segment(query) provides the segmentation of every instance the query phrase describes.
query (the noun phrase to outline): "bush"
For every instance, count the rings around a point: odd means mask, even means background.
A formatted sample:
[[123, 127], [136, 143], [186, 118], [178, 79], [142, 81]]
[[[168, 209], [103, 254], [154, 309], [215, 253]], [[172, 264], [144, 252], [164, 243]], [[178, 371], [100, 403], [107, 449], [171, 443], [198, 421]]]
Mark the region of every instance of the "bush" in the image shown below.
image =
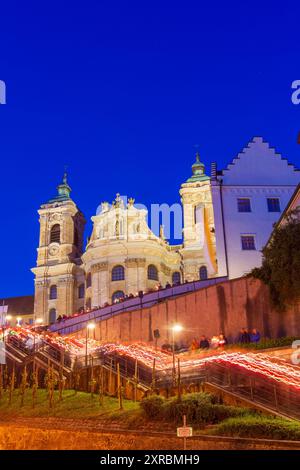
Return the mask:
[[248, 415], [248, 416], [232, 418], [226, 420], [220, 423], [216, 428], [211, 431], [211, 434], [218, 435], [222, 435], [238, 437], [251, 437], [282, 440], [300, 440], [300, 425], [296, 422], [286, 420], [277, 418], [258, 416], [252, 416]]
[[179, 403], [177, 397], [175, 397], [168, 399], [163, 399], [160, 397], [151, 397], [146, 399], [141, 402], [141, 406], [149, 419], [157, 418], [172, 421], [178, 424], [182, 423], [183, 417], [185, 415], [189, 424], [196, 424], [200, 425], [217, 423], [230, 417], [242, 416], [249, 412], [249, 410], [232, 406], [228, 406], [217, 403], [217, 399], [213, 395], [206, 393], [191, 393], [183, 396]]
[[229, 406], [220, 404], [217, 404], [212, 407], [212, 423], [218, 423], [229, 418], [234, 417], [238, 417], [250, 415], [255, 415], [257, 411], [253, 410], [250, 410], [246, 408], [242, 408], [233, 406]]
[[189, 423], [202, 423], [209, 422], [210, 420], [211, 409], [215, 400], [214, 396], [206, 393], [194, 393], [192, 394], [188, 394], [183, 396], [181, 401], [179, 403], [176, 397], [170, 399], [166, 401], [164, 408], [164, 415], [166, 419], [181, 423], [185, 414]]
[[140, 405], [146, 414], [148, 418], [155, 418], [162, 414], [162, 410], [163, 406], [165, 400], [162, 397], [158, 396], [152, 396], [150, 397], [142, 400], [140, 404]]

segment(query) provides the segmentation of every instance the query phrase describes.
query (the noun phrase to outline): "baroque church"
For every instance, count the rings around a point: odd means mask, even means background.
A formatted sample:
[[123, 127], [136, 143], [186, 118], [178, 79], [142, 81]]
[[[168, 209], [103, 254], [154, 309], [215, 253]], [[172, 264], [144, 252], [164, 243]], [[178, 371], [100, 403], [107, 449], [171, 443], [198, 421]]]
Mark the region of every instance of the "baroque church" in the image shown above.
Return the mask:
[[92, 217], [93, 227], [92, 233], [85, 248], [83, 244], [85, 217], [70, 196], [71, 190], [65, 173], [62, 183], [57, 187], [57, 195], [39, 208], [40, 231], [37, 264], [32, 270], [35, 276], [35, 290], [34, 309], [35, 315], [50, 324], [60, 315], [70, 315], [81, 310], [102, 306], [126, 295], [149, 291], [159, 285], [174, 284], [224, 276], [232, 279], [243, 275], [261, 263], [261, 249], [269, 238], [273, 225], [280, 217], [300, 180], [300, 172], [259, 137], [255, 137], [224, 170], [218, 170], [216, 164], [212, 163], [210, 177], [206, 174], [204, 166], [197, 153], [191, 176], [181, 185], [180, 192], [183, 214], [183, 242], [179, 245], [171, 245], [165, 238], [162, 229], [157, 237], [147, 225], [147, 210], [136, 207], [134, 199], [130, 198], [126, 204], [118, 193], [111, 206], [106, 202], [101, 203], [101, 211]]

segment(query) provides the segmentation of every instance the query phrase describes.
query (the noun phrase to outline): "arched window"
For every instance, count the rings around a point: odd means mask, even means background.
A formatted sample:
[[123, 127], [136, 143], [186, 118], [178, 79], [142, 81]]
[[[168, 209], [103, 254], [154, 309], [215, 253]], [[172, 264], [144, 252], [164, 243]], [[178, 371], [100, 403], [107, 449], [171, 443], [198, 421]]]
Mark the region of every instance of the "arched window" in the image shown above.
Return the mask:
[[58, 224], [56, 224], [52, 226], [50, 234], [50, 243], [55, 243], [53, 242], [60, 243], [60, 225]]
[[57, 287], [56, 285], [52, 285], [50, 288], [50, 292], [49, 296], [50, 300], [54, 300], [57, 299]]
[[205, 266], [201, 266], [199, 272], [199, 276], [200, 280], [204, 280], [208, 279], [207, 267]]
[[52, 324], [56, 322], [56, 310], [57, 309], [54, 308], [50, 309], [49, 314], [49, 324]]
[[78, 288], [78, 298], [80, 299], [84, 298], [85, 292], [85, 288], [84, 284], [80, 284]]
[[87, 288], [91, 287], [92, 283], [92, 280], [91, 273], [88, 273], [86, 277], [86, 288]]
[[158, 281], [158, 272], [157, 268], [153, 265], [149, 265], [148, 268], [148, 279], [150, 280], [154, 280]]
[[180, 284], [181, 280], [181, 277], [180, 272], [176, 271], [178, 272], [173, 272], [172, 277], [172, 283], [175, 284]]
[[117, 265], [119, 266], [115, 266], [112, 270], [112, 281], [117, 281], [126, 279], [125, 278], [125, 271], [123, 266], [121, 265]]
[[114, 303], [120, 299], [125, 297], [125, 296], [124, 292], [119, 290], [119, 291], [114, 292], [114, 294], [112, 296], [112, 302]]
[[91, 309], [91, 298], [87, 298], [86, 303], [86, 309]]

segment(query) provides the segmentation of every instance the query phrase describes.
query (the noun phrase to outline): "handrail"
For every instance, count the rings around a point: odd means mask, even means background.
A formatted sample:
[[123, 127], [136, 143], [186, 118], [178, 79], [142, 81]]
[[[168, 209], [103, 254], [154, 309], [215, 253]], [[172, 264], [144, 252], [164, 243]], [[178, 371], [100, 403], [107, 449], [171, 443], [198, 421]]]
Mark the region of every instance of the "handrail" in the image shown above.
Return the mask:
[[224, 365], [216, 363], [209, 363], [206, 367], [206, 382], [214, 384], [224, 389], [239, 395], [255, 403], [263, 405], [272, 410], [300, 420], [300, 391], [298, 392], [289, 385], [272, 379], [268, 379], [260, 377], [256, 374], [252, 374], [247, 371], [238, 370], [228, 364]]
[[122, 301], [124, 302], [93, 310], [72, 318], [68, 318], [50, 326], [49, 330], [53, 332], [62, 332], [62, 334], [70, 334], [82, 328], [79, 326], [84, 324], [88, 321], [95, 320], [103, 320], [111, 317], [119, 313], [143, 308], [147, 308], [158, 303], [163, 300], [188, 293], [194, 292], [200, 289], [212, 286], [225, 281], [229, 278], [226, 277], [218, 277], [199, 281], [194, 281], [176, 286], [163, 289], [157, 291], [144, 294], [143, 297], [136, 297]]

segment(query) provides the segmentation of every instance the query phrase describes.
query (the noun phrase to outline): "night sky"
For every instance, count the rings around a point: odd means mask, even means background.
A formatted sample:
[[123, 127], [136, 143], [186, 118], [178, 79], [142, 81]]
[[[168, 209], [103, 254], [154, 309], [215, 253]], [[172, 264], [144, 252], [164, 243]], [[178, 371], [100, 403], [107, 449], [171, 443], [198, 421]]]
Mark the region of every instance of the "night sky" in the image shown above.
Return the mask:
[[[117, 192], [135, 197], [136, 201], [144, 204], [179, 202], [179, 185], [190, 176], [196, 144], [209, 173], [210, 161], [217, 161], [219, 169], [228, 164], [253, 136], [261, 136], [298, 167], [300, 167], [300, 147], [297, 143], [297, 135], [300, 130], [300, 107], [291, 103], [291, 83], [300, 78], [300, 59], [299, 36], [300, 2], [275, 2], [253, 1], [249, 2], [155, 1], [93, 1], [73, 2], [0, 2], [0, 79], [7, 83], [7, 105], [0, 105], [1, 207], [1, 240], [2, 252], [0, 297], [33, 293], [33, 276], [29, 269], [35, 265], [39, 226], [37, 208], [54, 194], [67, 164], [73, 199], [89, 220], [102, 200], [111, 201]], [[92, 227], [88, 224], [86, 237]]]

